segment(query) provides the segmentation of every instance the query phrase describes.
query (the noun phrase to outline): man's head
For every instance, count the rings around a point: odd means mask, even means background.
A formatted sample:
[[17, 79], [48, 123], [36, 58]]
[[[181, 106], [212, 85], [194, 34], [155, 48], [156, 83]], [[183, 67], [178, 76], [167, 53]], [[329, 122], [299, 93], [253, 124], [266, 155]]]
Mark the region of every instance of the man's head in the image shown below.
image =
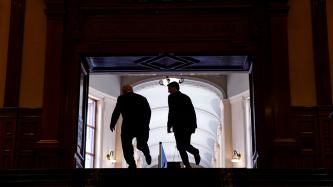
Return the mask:
[[179, 84], [176, 82], [172, 82], [167, 85], [168, 87], [168, 92], [171, 93], [171, 94], [177, 92], [175, 91], [179, 91]]
[[131, 85], [124, 85], [122, 88], [122, 94], [127, 94], [125, 93], [133, 92], [133, 89]]

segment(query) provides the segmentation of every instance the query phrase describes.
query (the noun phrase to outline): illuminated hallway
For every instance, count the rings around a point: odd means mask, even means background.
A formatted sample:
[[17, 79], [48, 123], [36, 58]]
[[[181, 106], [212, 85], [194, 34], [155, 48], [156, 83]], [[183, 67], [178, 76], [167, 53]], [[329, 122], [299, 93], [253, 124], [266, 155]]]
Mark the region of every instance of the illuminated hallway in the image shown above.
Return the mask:
[[[202, 160], [199, 167], [195, 165], [193, 156], [189, 154], [189, 158], [193, 167], [216, 168], [246, 167], [249, 168], [253, 167], [252, 157], [250, 111], [250, 102], [247, 73], [220, 74], [197, 74], [196, 76], [183, 75], [184, 81], [180, 86], [180, 90], [190, 96], [196, 111], [198, 127], [195, 133], [192, 137], [192, 144], [199, 148]], [[116, 99], [119, 93], [106, 93], [110, 89], [110, 85], [120, 85], [120, 82], [130, 83], [134, 85], [134, 91], [145, 96], [150, 104], [152, 111], [152, 116], [150, 124], [150, 137], [148, 142], [152, 156], [152, 164], [147, 166], [144, 157], [140, 151], [134, 152], [138, 167], [158, 167], [159, 142], [162, 142], [168, 162], [180, 162], [180, 157], [176, 148], [173, 134], [168, 134], [166, 129], [168, 109], [167, 100], [168, 94], [167, 87], [159, 84], [159, 82], [163, 76], [141, 75], [129, 75], [125, 74], [120, 76], [116, 75], [95, 74], [90, 76], [90, 98], [96, 101], [98, 107], [99, 115], [103, 120], [97, 119], [98, 125], [103, 126], [97, 128], [95, 145], [96, 145], [95, 159], [89, 167], [112, 167], [127, 167], [123, 158], [119, 135], [119, 130], [112, 134], [109, 129], [109, 122]], [[231, 162], [234, 150], [237, 150], [242, 156], [238, 163]], [[117, 162], [112, 162], [105, 157], [112, 152], [114, 161]], [[230, 97], [226, 97], [229, 92]], [[87, 142], [92, 139], [87, 138]], [[116, 90], [121, 87], [117, 86]], [[238, 84], [234, 83], [238, 80]]]

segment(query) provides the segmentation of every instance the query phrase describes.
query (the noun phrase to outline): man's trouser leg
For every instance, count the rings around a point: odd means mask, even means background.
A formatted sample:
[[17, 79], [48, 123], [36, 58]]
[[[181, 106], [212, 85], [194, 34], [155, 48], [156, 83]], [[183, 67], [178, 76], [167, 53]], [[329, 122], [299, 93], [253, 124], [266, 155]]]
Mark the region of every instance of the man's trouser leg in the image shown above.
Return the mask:
[[125, 134], [122, 134], [121, 137], [122, 142], [122, 146], [124, 157], [126, 161], [129, 166], [136, 166], [136, 164], [134, 158], [134, 152], [132, 142], [133, 137], [129, 135]]

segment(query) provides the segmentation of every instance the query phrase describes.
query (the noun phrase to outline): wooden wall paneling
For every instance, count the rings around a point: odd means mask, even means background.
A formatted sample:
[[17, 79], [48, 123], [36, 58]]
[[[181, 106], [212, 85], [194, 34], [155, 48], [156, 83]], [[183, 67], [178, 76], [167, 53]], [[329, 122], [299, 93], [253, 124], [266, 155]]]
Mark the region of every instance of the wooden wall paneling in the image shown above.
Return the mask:
[[285, 138], [283, 139], [274, 139], [273, 146], [273, 162], [271, 167], [273, 168], [280, 169], [287, 168], [291, 169], [293, 168], [297, 168], [298, 152], [298, 146], [296, 140], [292, 138]]
[[318, 164], [318, 156], [319, 150], [317, 149], [318, 141], [316, 135], [318, 132], [316, 128], [317, 123], [316, 122], [315, 117], [317, 116], [300, 116], [302, 117], [298, 117], [297, 123], [298, 131], [298, 138], [297, 136], [300, 146], [300, 160], [299, 167], [304, 168], [315, 168]]
[[298, 144], [294, 133], [289, 124], [290, 93], [289, 72], [288, 42], [287, 27], [288, 6], [286, 1], [272, 1], [270, 4], [270, 41], [271, 47], [269, 52], [270, 56], [270, 60], [266, 63], [270, 63], [269, 69], [265, 69], [272, 75], [269, 75], [270, 92], [271, 96], [272, 111], [273, 137], [273, 168], [297, 168], [298, 153]]
[[332, 105], [331, 85], [330, 72], [329, 52], [328, 47], [327, 19], [326, 8], [326, 0], [311, 0], [312, 22], [313, 49], [314, 58], [315, 76], [317, 103], [319, 105]]
[[314, 106], [312, 107], [291, 107], [290, 119], [289, 126], [292, 132], [295, 136], [296, 141], [297, 158], [295, 158], [295, 162], [297, 162], [297, 168], [307, 169], [320, 168], [331, 169], [333, 166], [333, 125], [332, 127], [333, 121], [328, 118], [329, 113], [333, 111], [333, 106]]
[[317, 120], [317, 107], [291, 107], [291, 121], [289, 124], [290, 127], [294, 129], [295, 137], [297, 141], [298, 145], [298, 159], [297, 157], [298, 168], [303, 168], [307, 169], [312, 168], [317, 168], [319, 164], [320, 154], [318, 135], [319, 131]]
[[[121, 53], [127, 55], [135, 53], [146, 53], [173, 52], [184, 53], [188, 52], [197, 53], [227, 53], [233, 51], [239, 52], [249, 48], [248, 44], [249, 32], [249, 7], [236, 9], [235, 12], [229, 11], [225, 11], [226, 8], [203, 8], [198, 11], [198, 9], [168, 7], [170, 8], [148, 8], [142, 7], [121, 9], [111, 8], [98, 9], [83, 7], [81, 11], [83, 15], [83, 20], [81, 25], [83, 42], [89, 46], [89, 52], [107, 54], [111, 52], [117, 54]], [[192, 48], [195, 41], [196, 49]]]
[[271, 9], [270, 18], [271, 23], [270, 28], [271, 52], [270, 50], [271, 58], [271, 74], [272, 72], [270, 83], [272, 87], [271, 93], [273, 98], [272, 102], [273, 106], [273, 119], [275, 127], [274, 128], [276, 138], [290, 138], [288, 126], [288, 112], [290, 104], [290, 96], [289, 73], [288, 41], [287, 30], [287, 22], [288, 8], [286, 4], [284, 6], [280, 4], [277, 5], [273, 4]]
[[34, 151], [35, 151], [35, 158], [34, 156], [35, 167], [33, 168], [43, 169], [47, 168], [49, 169], [60, 168], [64, 167], [63, 161], [62, 159], [66, 157], [62, 151], [62, 148], [59, 141], [55, 140], [38, 140], [38, 142], [36, 143]]
[[[231, 54], [236, 53], [249, 53], [255, 56], [253, 79], [253, 99], [259, 157], [259, 168], [266, 168], [275, 167], [280, 168], [289, 167], [310, 168], [317, 167], [332, 168], [332, 122], [326, 118], [329, 110], [323, 107], [306, 109], [301, 107], [292, 112], [292, 119], [289, 124], [286, 118], [288, 111], [289, 99], [289, 78], [280, 74], [288, 75], [288, 53], [286, 45], [286, 1], [280, 1], [276, 4], [272, 4], [269, 10], [263, 5], [255, 4], [253, 8], [260, 11], [255, 14], [247, 2], [243, 7], [240, 2], [239, 7], [208, 7], [201, 9], [195, 8], [191, 9], [172, 7], [132, 7], [114, 8], [109, 12], [107, 8], [95, 7], [80, 7], [80, 10], [67, 9], [69, 17], [73, 16], [71, 23], [77, 23], [76, 17], [81, 19], [77, 26], [65, 27], [65, 0], [46, 0], [47, 26], [47, 40], [44, 93], [42, 119], [39, 120], [40, 110], [29, 110], [13, 108], [5, 108], [0, 110], [0, 168], [27, 167], [33, 167], [30, 159], [36, 158], [37, 168], [75, 167], [73, 152], [76, 152], [78, 100], [79, 91], [78, 87], [80, 55], [89, 53], [100, 54], [112, 53], [123, 54], [160, 52], [217, 53]], [[330, 74], [325, 71], [327, 65], [327, 59], [325, 39], [325, 27], [322, 23], [326, 14], [320, 11], [327, 2], [319, 0], [311, 0], [312, 4], [314, 40], [316, 75], [323, 75], [316, 78], [318, 104], [331, 104], [330, 89], [326, 84]], [[8, 59], [7, 76], [14, 76], [11, 69], [20, 68], [22, 48], [22, 41], [20, 37], [12, 40], [9, 44], [18, 47], [15, 51], [20, 53], [16, 57], [10, 49], [15, 47], [9, 47], [8, 56], [14, 59]], [[6, 77], [5, 106], [18, 105], [19, 81]], [[16, 37], [23, 33], [23, 24], [19, 24], [18, 28], [12, 28]], [[80, 6], [78, 1], [72, 1], [73, 6]], [[16, 0], [12, 3], [25, 2], [25, 0]], [[64, 35], [69, 34], [75, 36], [71, 39]], [[70, 48], [66, 56], [62, 53]], [[16, 16], [22, 16], [22, 9]], [[16, 18], [18, 24], [23, 19]], [[255, 24], [249, 24], [253, 18]], [[33, 147], [34, 140], [38, 142]], [[69, 127], [68, 132], [64, 129]]]
[[35, 159], [35, 144], [37, 140], [37, 136], [36, 136], [38, 128], [40, 127], [41, 119], [41, 111], [43, 111], [39, 108], [34, 109], [24, 108], [20, 108], [18, 114], [17, 128], [16, 145], [16, 150], [14, 158], [15, 160], [15, 168], [31, 169], [36, 168]]
[[16, 169], [21, 168], [28, 169], [35, 168], [35, 151], [36, 135], [37, 129], [40, 123], [41, 117], [41, 109], [15, 108], [0, 108], [0, 148], [1, 152], [0, 157], [0, 168], [5, 169]]
[[4, 107], [18, 107], [19, 103], [20, 88], [21, 74], [21, 70], [23, 47], [23, 41], [25, 10], [25, 4], [26, 0], [12, 0], [11, 3], [10, 27], [9, 34], [9, 40], [7, 60], [6, 78], [5, 87], [5, 92]]
[[[230, 13], [216, 13], [212, 12], [204, 14], [195, 13], [198, 15], [193, 15], [194, 13], [188, 15], [184, 15], [184, 12], [176, 12], [168, 11], [155, 13], [148, 11], [141, 14], [135, 15], [105, 15], [101, 16], [95, 15], [90, 15], [85, 21], [84, 27], [85, 33], [84, 38], [90, 41], [133, 41], [142, 40], [140, 41], [172, 40], [168, 42], [183, 40], [201, 40], [205, 39], [224, 40], [236, 45], [237, 42], [246, 41], [248, 36], [244, 29], [248, 31], [248, 25], [247, 18], [248, 14], [244, 13], [240, 14]], [[193, 16], [198, 16], [194, 20]]]
[[15, 144], [15, 140], [17, 120], [17, 108], [1, 108], [0, 111], [0, 152], [1, 150], [0, 157], [0, 168], [3, 169], [9, 169], [14, 167], [14, 162]]
[[65, 160], [67, 166], [77, 168], [84, 168], [86, 135], [86, 115], [87, 111], [89, 68], [81, 58], [83, 56], [82, 51], [82, 45], [83, 41], [82, 37], [83, 33], [82, 26], [84, 22], [82, 13], [79, 9], [79, 0], [74, 0], [69, 3], [70, 14], [66, 23], [65, 38], [65, 43], [66, 49], [64, 53], [64, 59], [66, 67], [63, 71], [64, 75], [62, 78], [62, 83], [64, 91], [62, 97], [65, 104], [62, 105], [62, 117], [63, 121], [61, 127], [68, 129], [64, 134], [62, 141], [69, 142], [64, 147], [64, 153], [68, 156]]
[[38, 141], [36, 147], [37, 149], [38, 167], [43, 167], [47, 168], [54, 167], [60, 167], [63, 160], [60, 153], [61, 148], [61, 144], [60, 140], [62, 135], [59, 125], [61, 124], [61, 106], [63, 103], [61, 95], [62, 91], [61, 79], [62, 75], [63, 53], [64, 48], [63, 43], [64, 39], [63, 34], [64, 30], [65, 2], [62, 0], [47, 0], [46, 3], [47, 27], [46, 61], [45, 66], [44, 91], [42, 121], [38, 135]]
[[271, 69], [267, 67], [267, 61], [269, 61], [268, 49], [270, 48], [268, 43], [269, 39], [269, 21], [267, 18], [268, 12], [264, 6], [260, 5], [256, 5], [252, 11], [251, 22], [252, 27], [251, 30], [251, 37], [255, 46], [254, 55], [253, 66], [251, 74], [252, 80], [252, 96], [253, 116], [254, 128], [256, 131], [256, 146], [258, 159], [257, 160], [257, 168], [269, 168], [272, 162], [272, 153], [271, 149], [272, 141], [272, 122], [271, 95], [268, 89], [270, 84], [269, 81], [269, 77], [270, 73], [266, 71]]
[[328, 118], [329, 113], [333, 112], [333, 107], [331, 106], [320, 106], [318, 110], [318, 127], [320, 131], [318, 134], [319, 136], [319, 141], [318, 146], [320, 149], [321, 154], [320, 161], [320, 165], [318, 165], [322, 168], [332, 169], [333, 167], [333, 121]]

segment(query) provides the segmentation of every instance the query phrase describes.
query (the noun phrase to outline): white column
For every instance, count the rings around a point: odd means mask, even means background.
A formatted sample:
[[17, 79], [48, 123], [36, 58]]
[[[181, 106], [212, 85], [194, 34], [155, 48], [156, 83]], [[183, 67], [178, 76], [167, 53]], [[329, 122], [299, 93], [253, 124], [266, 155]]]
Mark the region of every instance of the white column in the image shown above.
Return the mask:
[[252, 156], [252, 137], [251, 118], [251, 114], [250, 97], [248, 96], [243, 96], [244, 115], [245, 123], [245, 129], [244, 127], [245, 133], [245, 155], [243, 156], [247, 156], [245, 158], [245, 163], [247, 168], [253, 168]]
[[247, 164], [248, 157], [251, 157], [247, 154], [248, 148], [248, 143], [247, 139], [249, 133], [247, 127], [248, 126], [247, 121], [248, 115], [246, 110], [247, 110], [245, 103], [245, 99], [249, 97], [249, 91], [245, 91], [237, 95], [230, 97], [231, 111], [232, 134], [233, 150], [235, 150], [242, 155], [239, 162], [233, 163], [233, 167], [240, 168], [248, 167], [247, 166], [246, 162]]
[[232, 132], [231, 113], [231, 107], [230, 100], [228, 99], [224, 99], [223, 102], [223, 117], [224, 115], [223, 122], [223, 127], [221, 135], [222, 149], [221, 151], [223, 151], [222, 155], [221, 160], [223, 167], [227, 168], [231, 168], [232, 166], [232, 161], [231, 163], [233, 147], [232, 136]]

